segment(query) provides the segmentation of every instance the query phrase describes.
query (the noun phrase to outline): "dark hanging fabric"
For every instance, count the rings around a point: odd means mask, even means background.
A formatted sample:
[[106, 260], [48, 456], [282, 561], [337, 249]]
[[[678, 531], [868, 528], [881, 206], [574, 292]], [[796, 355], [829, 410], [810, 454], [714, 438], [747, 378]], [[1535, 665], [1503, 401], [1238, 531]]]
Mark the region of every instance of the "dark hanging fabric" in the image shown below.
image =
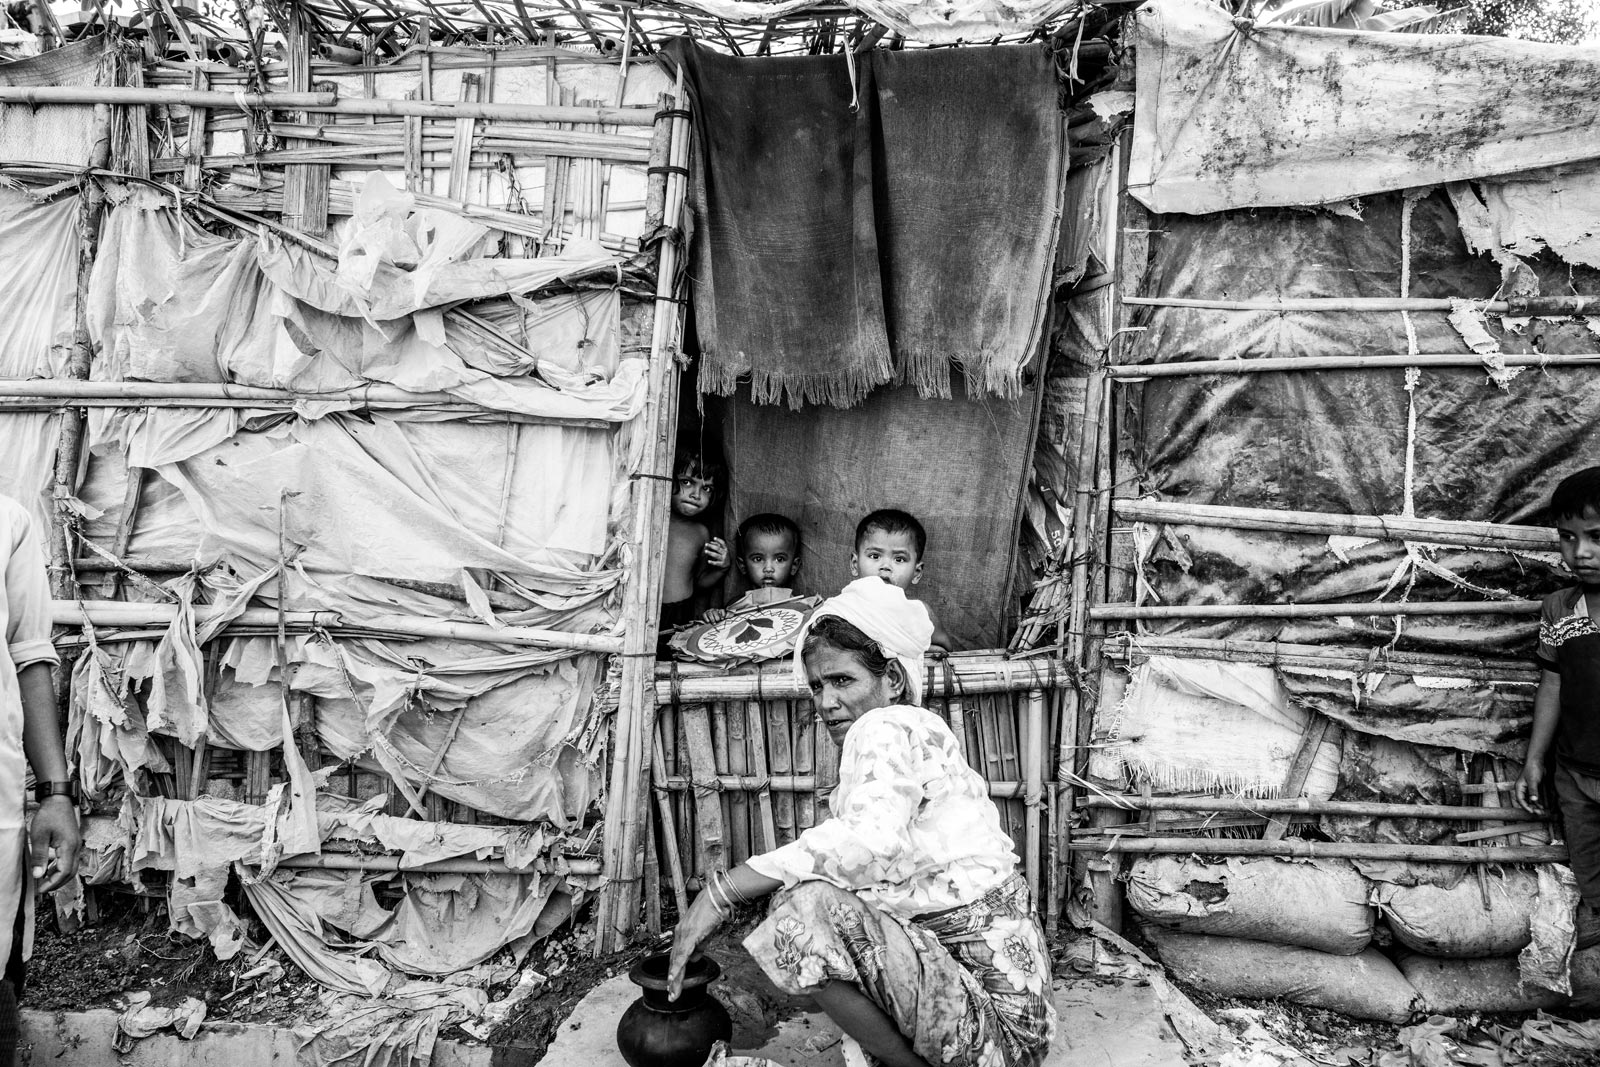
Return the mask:
[[679, 39], [665, 49], [667, 64], [681, 67], [696, 108], [697, 163], [690, 193], [697, 229], [690, 256], [703, 392], [730, 395], [739, 379], [749, 379], [753, 401], [853, 405], [890, 379], [914, 385], [923, 396], [948, 397], [950, 363], [962, 366], [972, 390], [1008, 398], [1020, 396], [1021, 371], [1036, 351], [1047, 307], [1065, 174], [1065, 138], [1053, 63], [1043, 48], [1031, 46], [866, 53], [851, 67], [843, 56], [761, 59], [727, 58]]

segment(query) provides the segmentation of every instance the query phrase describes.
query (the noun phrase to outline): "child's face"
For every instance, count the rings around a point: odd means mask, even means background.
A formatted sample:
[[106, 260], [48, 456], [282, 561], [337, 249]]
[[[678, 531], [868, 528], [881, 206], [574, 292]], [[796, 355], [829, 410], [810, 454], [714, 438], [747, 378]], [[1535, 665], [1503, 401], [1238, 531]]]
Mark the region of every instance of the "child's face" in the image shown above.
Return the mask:
[[676, 477], [672, 499], [672, 506], [675, 514], [688, 518], [697, 516], [706, 510], [710, 503], [714, 492], [714, 481], [694, 473], [685, 473]]
[[799, 564], [799, 554], [793, 535], [787, 532], [759, 532], [748, 535], [740, 561], [750, 585], [760, 587], [787, 587]]
[[1563, 561], [1582, 585], [1600, 587], [1600, 514], [1591, 508], [1586, 508], [1582, 515], [1557, 520], [1556, 524]]
[[870, 528], [858, 543], [852, 558], [851, 571], [853, 577], [876, 576], [903, 589], [908, 589], [920, 580], [923, 564], [916, 552], [914, 537], [909, 532], [893, 533]]

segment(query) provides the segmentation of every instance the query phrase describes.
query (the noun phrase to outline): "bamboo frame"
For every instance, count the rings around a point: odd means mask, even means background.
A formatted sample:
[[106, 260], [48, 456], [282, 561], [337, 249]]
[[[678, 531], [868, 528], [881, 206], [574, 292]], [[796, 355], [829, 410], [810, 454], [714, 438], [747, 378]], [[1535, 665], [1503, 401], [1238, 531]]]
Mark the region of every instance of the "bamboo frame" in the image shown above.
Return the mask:
[[1341, 514], [1195, 504], [1176, 501], [1118, 498], [1112, 504], [1117, 514], [1128, 521], [1191, 525], [1203, 527], [1314, 535], [1332, 535], [1421, 542], [1479, 548], [1499, 548], [1549, 552], [1560, 548], [1553, 528], [1487, 522]]
[[1398, 860], [1456, 864], [1566, 863], [1568, 856], [1566, 848], [1549, 846], [1495, 847], [1416, 845], [1382, 842], [1327, 842], [1291, 839], [1270, 842], [1261, 840], [1193, 837], [1157, 838], [1108, 835], [1101, 837], [1079, 837], [1069, 846], [1078, 851], [1120, 854], [1190, 854], [1236, 856], [1265, 856], [1310, 859], [1328, 858], [1334, 859]]
[[52, 105], [102, 105], [125, 106], [176, 105], [221, 110], [273, 109], [335, 114], [482, 120], [531, 123], [601, 123], [620, 126], [652, 126], [656, 120], [655, 107], [571, 107], [473, 101], [443, 101], [340, 98], [336, 93], [316, 92], [239, 93], [185, 89], [114, 86], [0, 86], [0, 104], [37, 106]]
[[1388, 297], [1317, 297], [1244, 300], [1155, 296], [1124, 296], [1122, 302], [1129, 305], [1231, 311], [1315, 312], [1343, 313], [1350, 312], [1452, 312], [1458, 303], [1464, 302], [1485, 313], [1510, 315], [1519, 317], [1545, 315], [1581, 315], [1600, 311], [1600, 296], [1572, 296], [1533, 297], [1514, 300], [1485, 300], [1468, 296], [1440, 298]]
[[1507, 683], [1530, 684], [1539, 682], [1540, 669], [1522, 660], [1491, 660], [1478, 657], [1443, 654], [1397, 652], [1384, 648], [1348, 648], [1228, 639], [1221, 640], [1120, 633], [1108, 639], [1106, 656], [1128, 663], [1140, 662], [1155, 654], [1279, 666], [1352, 671], [1357, 673], [1396, 672]]
[[1180, 361], [1154, 364], [1118, 364], [1107, 367], [1108, 376], [1119, 383], [1169, 377], [1336, 370], [1383, 370], [1415, 367], [1484, 369], [1491, 358], [1496, 365], [1508, 367], [1565, 367], [1588, 366], [1600, 363], [1600, 354], [1497, 353], [1489, 357], [1472, 353], [1450, 354], [1275, 357]]
[[1411, 818], [1462, 821], [1518, 822], [1527, 820], [1530, 814], [1522, 808], [1353, 801], [1318, 800], [1306, 797], [1260, 799], [1240, 797], [1150, 797], [1123, 795], [1089, 795], [1078, 801], [1081, 808], [1115, 808], [1140, 811], [1221, 812], [1265, 816], [1285, 814], [1370, 816], [1388, 818]]
[[276, 864], [277, 868], [377, 872], [393, 872], [403, 874], [453, 874], [543, 876], [565, 872], [583, 876], [601, 874], [601, 862], [594, 856], [558, 855], [551, 864], [525, 868], [508, 868], [504, 859], [453, 859], [402, 867], [405, 856], [323, 852], [283, 857]]
[[[337, 611], [291, 611], [280, 613], [275, 609], [256, 608], [243, 610], [230, 622], [229, 627], [277, 627], [280, 620], [293, 628], [337, 631], [352, 630], [372, 635], [390, 635], [414, 638], [435, 638], [602, 653], [616, 653], [622, 650], [622, 638], [611, 635], [578, 633], [529, 627], [501, 626], [405, 616], [380, 616], [376, 619], [346, 627]], [[77, 627], [86, 623], [96, 627], [148, 627], [169, 625], [179, 615], [176, 604], [144, 604], [115, 601], [81, 601], [59, 600], [52, 603], [52, 622], [56, 626]], [[220, 610], [214, 605], [192, 605], [197, 623], [213, 619]]]
[[1399, 602], [1355, 602], [1292, 604], [1138, 605], [1127, 603], [1100, 604], [1090, 609], [1090, 619], [1097, 620], [1230, 619], [1334, 618], [1341, 616], [1364, 617], [1406, 617], [1484, 615], [1536, 615], [1542, 606], [1539, 601], [1508, 600], [1504, 601]]
[[[658, 669], [655, 684], [656, 703], [663, 706], [677, 700], [684, 703], [758, 699], [809, 699], [809, 690], [797, 680], [787, 659], [782, 662], [747, 666], [728, 672], [682, 664], [676, 680]], [[937, 663], [926, 668], [924, 700], [936, 700], [946, 696], [1025, 692], [1036, 689], [1054, 689], [1071, 684], [1058, 662], [1050, 659], [1004, 659], [994, 652], [994, 658], [952, 657], [946, 662], [949, 669]]]
[[[657, 788], [675, 792], [685, 792], [705, 788], [729, 794], [744, 793], [759, 794], [769, 792], [778, 796], [785, 794], [814, 793], [825, 786], [817, 774], [787, 774], [729, 773], [709, 776], [670, 774], [657, 782]], [[1027, 781], [993, 779], [987, 781], [988, 796], [995, 799], [1026, 799], [1030, 787]]]
[[[605, 816], [605, 866], [609, 880], [600, 897], [594, 951], [598, 954], [618, 950], [627, 943], [635, 924], [640, 900], [642, 864], [641, 830], [648, 794], [649, 764], [646, 739], [654, 736], [655, 700], [650, 697], [667, 535], [668, 490], [676, 432], [679, 371], [678, 355], [683, 327], [679, 265], [683, 249], [671, 238], [660, 245], [646, 410], [640, 417], [639, 430], [646, 468], [635, 482], [633, 528], [634, 572], [624, 591], [624, 656], [614, 728], [614, 756]], [[668, 169], [661, 191], [661, 227], [670, 234], [679, 230], [688, 192], [683, 176], [689, 162], [690, 128], [680, 114], [670, 118], [656, 144], [664, 143]], [[681, 108], [685, 102], [681, 71], [671, 99]], [[598, 116], [577, 121], [611, 121]], [[662, 111], [673, 107], [664, 99]]]

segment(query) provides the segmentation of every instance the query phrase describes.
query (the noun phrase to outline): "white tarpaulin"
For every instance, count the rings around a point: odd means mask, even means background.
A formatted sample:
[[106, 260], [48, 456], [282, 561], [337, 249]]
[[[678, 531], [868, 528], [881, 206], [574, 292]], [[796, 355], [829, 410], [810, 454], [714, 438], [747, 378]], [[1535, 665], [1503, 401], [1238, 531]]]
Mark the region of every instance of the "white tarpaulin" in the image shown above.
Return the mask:
[[1461, 35], [1401, 34], [1268, 26], [1235, 19], [1219, 6], [1199, 0], [1162, 0], [1137, 11], [1137, 99], [1129, 192], [1158, 212], [1204, 213], [1251, 206], [1286, 206], [1334, 202], [1379, 192], [1513, 173], [1600, 157], [1600, 46], [1576, 47]]

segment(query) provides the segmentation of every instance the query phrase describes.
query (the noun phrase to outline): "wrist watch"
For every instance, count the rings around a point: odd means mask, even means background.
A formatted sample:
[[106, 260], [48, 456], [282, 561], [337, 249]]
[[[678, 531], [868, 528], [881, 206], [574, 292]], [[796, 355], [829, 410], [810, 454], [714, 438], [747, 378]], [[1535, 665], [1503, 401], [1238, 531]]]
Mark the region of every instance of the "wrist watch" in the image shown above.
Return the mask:
[[52, 796], [67, 796], [73, 804], [77, 804], [79, 799], [78, 785], [76, 781], [37, 781], [34, 787], [35, 801], [42, 802]]

